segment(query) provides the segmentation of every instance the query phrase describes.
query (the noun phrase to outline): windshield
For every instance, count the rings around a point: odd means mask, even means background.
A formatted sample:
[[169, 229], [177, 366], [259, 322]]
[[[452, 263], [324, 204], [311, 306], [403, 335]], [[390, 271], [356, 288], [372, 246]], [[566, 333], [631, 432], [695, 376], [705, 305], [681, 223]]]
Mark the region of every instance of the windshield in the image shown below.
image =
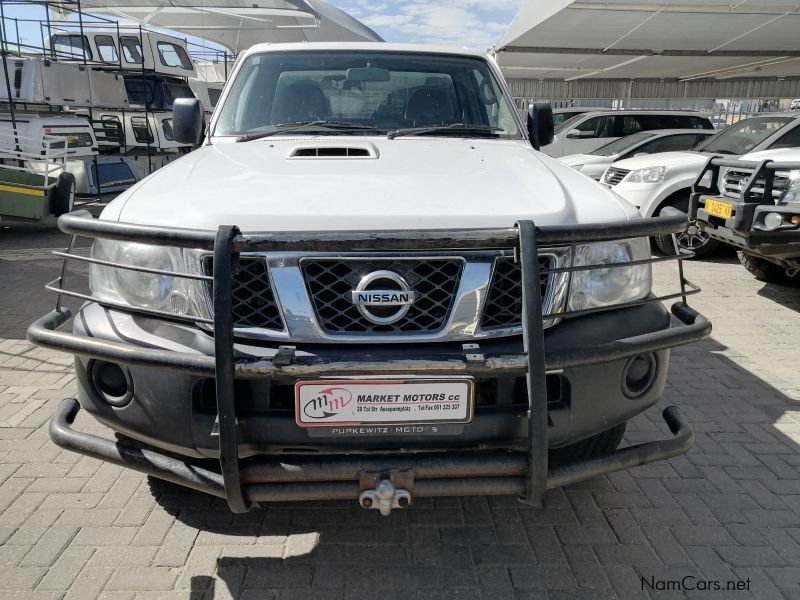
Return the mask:
[[609, 156], [621, 153], [632, 148], [644, 141], [657, 135], [652, 132], [639, 132], [611, 142], [591, 152], [590, 154], [601, 156]]
[[562, 131], [569, 130], [573, 128], [575, 124], [583, 118], [588, 113], [580, 113], [563, 121], [557, 126], [556, 126], [554, 131], [556, 134]]
[[583, 114], [589, 111], [579, 110], [572, 111], [566, 110], [568, 111], [554, 112], [553, 117], [554, 126], [557, 127], [566, 120], [578, 115]]
[[[484, 126], [484, 130], [453, 129], [437, 131], [436, 135], [447, 135], [513, 138], [521, 137], [511, 106], [486, 62], [478, 58], [443, 55], [384, 52], [337, 52], [299, 51], [295, 52], [270, 52], [249, 56], [238, 72], [219, 115], [214, 135], [235, 136], [250, 136], [282, 129], [289, 124], [316, 122], [338, 123], [338, 127], [309, 126], [299, 130], [292, 130], [292, 135], [373, 135], [405, 128], [446, 126], [460, 124]], [[354, 124], [351, 131], [342, 124]]]
[[749, 118], [730, 126], [697, 145], [692, 150], [703, 152], [736, 155], [742, 155], [750, 151], [756, 146], [783, 127], [792, 120], [791, 117], [766, 116]]

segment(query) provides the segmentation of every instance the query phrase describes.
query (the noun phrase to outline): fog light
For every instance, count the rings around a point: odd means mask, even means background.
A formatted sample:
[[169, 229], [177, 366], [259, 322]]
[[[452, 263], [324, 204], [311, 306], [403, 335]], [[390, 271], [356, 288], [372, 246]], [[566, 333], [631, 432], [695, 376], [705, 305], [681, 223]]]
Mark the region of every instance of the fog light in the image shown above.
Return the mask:
[[115, 407], [123, 407], [130, 403], [133, 395], [132, 379], [128, 369], [119, 365], [103, 361], [92, 361], [89, 366], [89, 378], [96, 393], [106, 402]]
[[772, 212], [767, 214], [764, 218], [764, 223], [766, 228], [773, 230], [779, 228], [783, 223], [783, 215], [779, 213]]
[[796, 215], [792, 215], [790, 219], [790, 223], [793, 225], [798, 225], [800, 222], [800, 216]]
[[657, 361], [656, 356], [652, 353], [648, 353], [630, 358], [623, 369], [622, 376], [622, 390], [625, 396], [632, 399], [638, 398], [646, 394], [650, 389], [656, 377], [657, 369]]

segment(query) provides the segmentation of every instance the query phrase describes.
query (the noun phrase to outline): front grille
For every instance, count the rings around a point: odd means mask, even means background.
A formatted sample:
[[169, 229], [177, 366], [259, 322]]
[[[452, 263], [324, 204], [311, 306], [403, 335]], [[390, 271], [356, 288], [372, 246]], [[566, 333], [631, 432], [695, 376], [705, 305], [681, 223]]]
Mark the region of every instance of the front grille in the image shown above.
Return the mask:
[[[740, 199], [743, 191], [749, 182], [749, 178], [753, 175], [752, 171], [729, 170], [725, 174], [723, 184], [723, 195], [732, 198]], [[788, 176], [782, 176], [775, 174], [773, 182], [772, 198], [776, 199], [780, 197], [784, 191], [789, 181]], [[765, 185], [766, 181], [765, 177], [759, 177], [752, 186], [751, 191], [752, 196], [763, 198], [765, 191]]]
[[604, 183], [614, 186], [620, 183], [631, 171], [625, 169], [610, 167], [606, 172], [603, 179]]
[[[256, 257], [241, 257], [239, 261], [239, 270], [234, 277], [232, 289], [234, 326], [242, 328], [260, 328], [272, 330], [283, 330], [284, 327], [279, 307], [276, 301], [269, 275], [267, 264], [264, 258]], [[204, 262], [204, 269], [207, 275], [211, 275], [213, 271], [213, 260], [210, 256]], [[209, 281], [208, 286], [208, 297], [213, 299], [213, 287]]]
[[[463, 266], [462, 259], [445, 258], [366, 260], [318, 259], [303, 259], [301, 264], [305, 279], [320, 325], [325, 332], [331, 334], [376, 333], [430, 333], [440, 330], [445, 326], [453, 305]], [[387, 325], [378, 325], [367, 320], [352, 302], [351, 293], [365, 275], [382, 270], [390, 271], [401, 276], [416, 294], [416, 299], [407, 314], [397, 322]]]
[[[499, 258], [496, 263], [485, 306], [481, 323], [481, 328], [485, 330], [520, 327], [522, 323], [522, 291], [521, 284], [522, 278], [521, 265], [512, 258]], [[543, 314], [549, 312], [549, 307], [544, 303], [547, 298], [548, 286], [551, 277], [549, 273], [539, 273], [540, 289], [543, 302]], [[539, 255], [539, 269], [550, 269], [554, 267], [555, 260], [552, 256]]]

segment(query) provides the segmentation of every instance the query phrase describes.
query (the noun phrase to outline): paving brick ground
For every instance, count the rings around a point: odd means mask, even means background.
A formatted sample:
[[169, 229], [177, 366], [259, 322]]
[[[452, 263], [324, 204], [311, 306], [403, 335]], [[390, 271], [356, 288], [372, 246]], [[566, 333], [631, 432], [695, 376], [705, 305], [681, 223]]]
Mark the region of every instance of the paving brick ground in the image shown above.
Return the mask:
[[[58, 401], [75, 390], [70, 358], [35, 348], [23, 340], [26, 324], [49, 308], [51, 299], [41, 294], [41, 284], [57, 275], [59, 264], [42, 251], [65, 243], [52, 227], [0, 227], [0, 599], [208, 599], [445, 598], [468, 599], [745, 598], [790, 600], [800, 598], [800, 402], [800, 290], [757, 283], [730, 256], [689, 265], [688, 274], [706, 288], [694, 301], [715, 323], [713, 339], [675, 352], [665, 401], [680, 406], [696, 430], [696, 445], [687, 456], [548, 493], [545, 510], [528, 509], [511, 498], [480, 498], [421, 501], [411, 510], [383, 518], [345, 502], [278, 505], [233, 517], [222, 502], [200, 495], [159, 488], [159, 502], [154, 502], [144, 476], [59, 450], [48, 441], [46, 424]], [[749, 591], [712, 593], [643, 590], [642, 578], [653, 582], [749, 581]], [[626, 437], [633, 443], [664, 432], [655, 408], [633, 422]], [[674, 275], [674, 267], [659, 265], [656, 278], [662, 285]], [[79, 419], [79, 427], [101, 432], [99, 425]]]

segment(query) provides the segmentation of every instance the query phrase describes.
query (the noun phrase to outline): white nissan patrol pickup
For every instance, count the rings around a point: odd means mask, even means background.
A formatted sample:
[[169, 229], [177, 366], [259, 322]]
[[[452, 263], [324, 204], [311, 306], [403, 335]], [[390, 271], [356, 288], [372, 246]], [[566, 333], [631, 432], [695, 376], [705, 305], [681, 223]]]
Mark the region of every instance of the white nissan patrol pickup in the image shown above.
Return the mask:
[[[95, 239], [90, 257], [67, 250], [68, 261], [90, 264], [90, 290], [74, 290], [63, 277], [46, 286], [60, 295], [85, 301], [74, 318], [62, 304], [28, 328], [31, 342], [75, 354], [79, 396], [64, 401], [51, 422], [51, 438], [60, 446], [224, 498], [236, 513], [268, 501], [351, 499], [385, 514], [429, 496], [512, 494], [539, 504], [546, 489], [681, 454], [692, 445], [692, 431], [674, 406], [663, 411], [671, 436], [617, 450], [627, 421], [654, 404], [664, 391], [671, 347], [708, 336], [710, 323], [685, 303], [698, 290], [683, 278], [660, 297], [651, 292], [652, 261], [647, 237], [681, 231], [688, 219], [678, 212], [647, 220], [615, 194], [536, 150], [553, 139], [552, 113], [548, 105], [534, 105], [523, 124], [496, 65], [483, 55], [458, 49], [384, 44], [309, 44], [257, 45], [241, 55], [205, 134], [202, 108], [196, 99], [176, 101], [173, 117], [175, 138], [201, 146], [114, 199], [97, 219], [82, 211], [60, 218], [63, 232]], [[78, 411], [89, 412], [118, 436], [117, 441], [74, 428]], [[670, 317], [661, 300], [676, 300]]]

